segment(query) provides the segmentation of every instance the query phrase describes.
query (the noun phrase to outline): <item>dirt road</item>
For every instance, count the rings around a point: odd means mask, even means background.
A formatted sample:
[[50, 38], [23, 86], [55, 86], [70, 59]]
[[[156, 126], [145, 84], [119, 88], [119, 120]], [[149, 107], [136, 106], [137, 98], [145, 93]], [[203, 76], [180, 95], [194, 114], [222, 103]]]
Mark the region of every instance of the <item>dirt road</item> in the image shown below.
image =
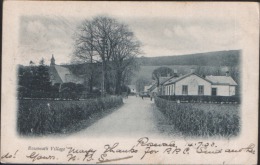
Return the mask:
[[89, 136], [102, 137], [115, 136], [119, 137], [122, 136], [126, 137], [147, 136], [164, 136], [168, 134], [167, 129], [172, 126], [167, 124], [167, 120], [166, 120], [164, 115], [154, 107], [153, 101], [150, 101], [150, 98], [146, 98], [145, 97], [143, 101], [141, 97], [131, 96], [127, 98], [129, 99], [124, 99], [124, 105], [117, 110], [105, 117], [99, 120], [90, 126], [72, 135], [73, 136]]

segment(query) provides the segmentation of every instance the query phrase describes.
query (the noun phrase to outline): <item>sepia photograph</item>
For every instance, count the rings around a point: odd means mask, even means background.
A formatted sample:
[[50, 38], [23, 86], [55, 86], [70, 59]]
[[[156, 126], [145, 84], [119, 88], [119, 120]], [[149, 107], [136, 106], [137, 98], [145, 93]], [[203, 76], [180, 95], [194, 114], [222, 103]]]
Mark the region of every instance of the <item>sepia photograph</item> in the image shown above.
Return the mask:
[[[257, 142], [258, 90], [259, 66], [259, 38], [248, 34], [258, 34], [259, 19], [259, 8], [255, 2], [244, 6], [239, 3], [205, 3], [133, 2], [42, 2], [6, 2], [4, 6], [3, 43], [3, 81], [2, 88], [11, 92], [2, 91], [2, 109], [1, 134], [5, 136], [1, 138], [1, 162], [12, 163], [110, 163], [203, 164], [213, 163], [209, 160], [219, 160], [216, 164], [254, 164], [257, 159]], [[10, 147], [11, 151], [4, 144], [11, 134], [19, 145]], [[8, 14], [15, 9], [19, 9], [12, 17], [12, 21], [7, 20]], [[250, 13], [242, 12], [239, 17], [239, 9], [256, 9]], [[248, 128], [253, 135], [246, 141]], [[241, 154], [244, 159], [230, 159]], [[253, 17], [249, 22], [244, 22], [248, 15]], [[251, 26], [245, 29], [245, 25], [257, 25], [255, 29]], [[257, 41], [250, 45], [249, 40]], [[9, 30], [7, 25], [13, 25]], [[211, 9], [217, 13], [210, 13]], [[8, 113], [11, 117], [5, 118]], [[17, 159], [19, 152], [21, 157]], [[214, 4], [218, 7], [213, 9]], [[234, 9], [229, 10], [233, 5]]]

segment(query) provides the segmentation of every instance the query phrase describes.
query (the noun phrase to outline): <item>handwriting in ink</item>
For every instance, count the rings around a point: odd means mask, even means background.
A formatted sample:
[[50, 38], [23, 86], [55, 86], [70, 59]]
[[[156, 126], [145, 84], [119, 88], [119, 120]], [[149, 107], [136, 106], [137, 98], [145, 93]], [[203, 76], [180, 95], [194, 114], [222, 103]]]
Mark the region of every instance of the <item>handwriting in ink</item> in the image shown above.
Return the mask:
[[26, 156], [27, 158], [32, 160], [32, 162], [33, 162], [37, 160], [55, 160], [55, 156], [51, 155], [47, 155], [46, 157], [46, 155], [42, 155], [36, 152], [32, 152], [31, 154]]
[[99, 159], [99, 162], [95, 162], [98, 164], [108, 162], [117, 161], [121, 160], [128, 159], [132, 158], [134, 156], [128, 156], [126, 157], [121, 158], [109, 159], [102, 160], [100, 161]]
[[141, 161], [146, 155], [147, 154], [151, 154], [149, 155], [155, 154], [159, 152], [158, 150], [152, 150], [151, 147], [146, 147], [146, 149], [142, 157], [141, 156]]
[[85, 161], [89, 161], [94, 160], [93, 157], [96, 151], [97, 150], [91, 149], [93, 148], [89, 149], [78, 149], [71, 147], [67, 147], [68, 151], [69, 150], [67, 155], [68, 161], [75, 161], [78, 157], [76, 156], [83, 154], [84, 154], [84, 158], [81, 160]]
[[9, 152], [1, 156], [1, 159], [5, 159], [16, 158], [16, 155], [19, 150], [15, 150], [17, 151], [13, 154], [10, 154]]
[[152, 147], [174, 147], [176, 146], [174, 141], [172, 141], [169, 143], [159, 143], [149, 142], [149, 138], [147, 137], [143, 137], [141, 138], [136, 142], [139, 142], [135, 145], [137, 146], [141, 145], [139, 146]]
[[255, 150], [254, 147], [255, 149], [255, 144], [250, 144], [248, 147], [244, 148], [236, 149], [238, 150], [232, 149], [226, 149], [225, 152], [228, 153], [233, 153], [244, 152], [248, 152], [252, 154], [255, 154]]

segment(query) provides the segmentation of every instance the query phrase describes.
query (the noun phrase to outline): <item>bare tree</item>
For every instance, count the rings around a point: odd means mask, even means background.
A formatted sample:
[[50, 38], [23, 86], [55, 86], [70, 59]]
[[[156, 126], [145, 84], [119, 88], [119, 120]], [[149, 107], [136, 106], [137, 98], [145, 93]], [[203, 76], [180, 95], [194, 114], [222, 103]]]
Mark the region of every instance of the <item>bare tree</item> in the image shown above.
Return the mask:
[[120, 93], [120, 85], [122, 85], [122, 76], [126, 69], [128, 67], [132, 65], [134, 60], [133, 60], [139, 52], [140, 44], [135, 38], [133, 32], [130, 31], [126, 24], [120, 23], [115, 19], [103, 16], [99, 16], [94, 18], [91, 20], [87, 20], [83, 22], [75, 36], [76, 40], [75, 50], [76, 50], [74, 54], [80, 59], [89, 59], [90, 62], [93, 62], [93, 56], [98, 55], [95, 61], [99, 61], [102, 66], [103, 76], [103, 88], [106, 92], [110, 92], [111, 79], [109, 79], [109, 72], [113, 71], [116, 75], [116, 84], [115, 82], [116, 89], [116, 93]]
[[[83, 22], [82, 25], [78, 27], [78, 31], [75, 34], [75, 39], [74, 54], [77, 60], [83, 61], [85, 63], [91, 63], [87, 66], [89, 67], [85, 67], [84, 66], [85, 70], [84, 74], [85, 82], [86, 80], [89, 87], [89, 92], [92, 93], [93, 89], [93, 85], [95, 74], [96, 68], [94, 64], [95, 60], [93, 58], [99, 55], [94, 51], [93, 44], [93, 31], [94, 33], [93, 25], [87, 20]], [[83, 39], [88, 39], [88, 42], [84, 42], [85, 40]], [[83, 37], [88, 37], [86, 38]], [[90, 44], [87, 43], [89, 42]]]
[[140, 42], [136, 40], [133, 33], [129, 30], [127, 26], [123, 25], [122, 25], [116, 35], [116, 40], [115, 40], [117, 44], [112, 49], [112, 54], [113, 68], [115, 69], [116, 73], [116, 87], [115, 91], [116, 95], [121, 93], [121, 88], [123, 85], [124, 80], [126, 80], [127, 76], [130, 76], [129, 72], [133, 71], [132, 70], [137, 68], [136, 65], [137, 64], [136, 57], [140, 52]]

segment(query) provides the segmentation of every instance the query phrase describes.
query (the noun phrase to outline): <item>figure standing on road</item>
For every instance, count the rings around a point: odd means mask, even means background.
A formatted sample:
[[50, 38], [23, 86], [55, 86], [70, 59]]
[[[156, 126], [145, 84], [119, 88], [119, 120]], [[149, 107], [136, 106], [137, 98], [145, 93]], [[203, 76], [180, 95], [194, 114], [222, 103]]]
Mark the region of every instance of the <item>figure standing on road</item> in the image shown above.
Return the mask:
[[151, 92], [150, 97], [151, 102], [153, 97], [152, 94], [153, 96], [153, 94]]

